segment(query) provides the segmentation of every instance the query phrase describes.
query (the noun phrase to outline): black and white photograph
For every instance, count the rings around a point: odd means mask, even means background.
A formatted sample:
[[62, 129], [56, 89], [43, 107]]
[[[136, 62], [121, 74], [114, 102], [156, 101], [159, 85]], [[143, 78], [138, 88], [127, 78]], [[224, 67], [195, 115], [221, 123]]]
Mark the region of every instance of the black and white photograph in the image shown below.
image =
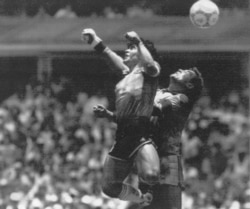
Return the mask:
[[0, 0], [0, 209], [250, 209], [250, 116], [249, 112], [250, 48], [250, 0], [71, 0]]

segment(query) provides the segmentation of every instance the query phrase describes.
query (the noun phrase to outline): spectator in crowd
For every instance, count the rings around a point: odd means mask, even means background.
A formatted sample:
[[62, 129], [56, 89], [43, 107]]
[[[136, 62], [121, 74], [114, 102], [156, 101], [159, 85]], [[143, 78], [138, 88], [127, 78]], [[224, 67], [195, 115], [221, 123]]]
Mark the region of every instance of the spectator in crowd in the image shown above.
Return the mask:
[[117, 129], [115, 143], [107, 156], [104, 164], [102, 189], [105, 194], [111, 197], [143, 204], [148, 204], [152, 201], [152, 196], [147, 190], [143, 193], [137, 188], [123, 182], [130, 172], [135, 164], [139, 177], [148, 185], [148, 187], [158, 183], [159, 177], [159, 159], [155, 148], [148, 134], [149, 122], [150, 117], [153, 110], [153, 99], [155, 95], [158, 83], [158, 78], [160, 71], [160, 66], [153, 57], [156, 53], [153, 43], [140, 38], [137, 33], [133, 31], [126, 33], [126, 38], [128, 42], [128, 47], [125, 51], [124, 60], [114, 52], [103, 44], [102, 40], [98, 37], [93, 29], [84, 29], [82, 33], [82, 40], [93, 46], [97, 52], [101, 53], [107, 57], [110, 64], [111, 68], [117, 70], [123, 77], [120, 82], [116, 85], [116, 115]]

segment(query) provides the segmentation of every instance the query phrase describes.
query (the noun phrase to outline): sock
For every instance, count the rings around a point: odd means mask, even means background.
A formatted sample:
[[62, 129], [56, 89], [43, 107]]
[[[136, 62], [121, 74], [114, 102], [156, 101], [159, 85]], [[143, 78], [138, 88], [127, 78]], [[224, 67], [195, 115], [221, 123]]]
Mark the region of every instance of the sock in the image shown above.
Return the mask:
[[153, 193], [153, 186], [158, 185], [156, 184], [149, 184], [144, 181], [141, 179], [140, 178], [139, 184], [139, 188], [140, 190], [143, 194], [149, 192], [149, 193]]
[[130, 185], [126, 184], [123, 184], [121, 193], [119, 193], [121, 194], [117, 197], [122, 200], [134, 202], [139, 203], [142, 201], [142, 194], [140, 190], [135, 188]]
[[100, 42], [95, 45], [94, 48], [98, 53], [102, 53], [106, 48], [106, 47], [101, 40]]
[[149, 191], [150, 189], [150, 185], [147, 184], [143, 182], [140, 182], [139, 185], [139, 187], [142, 193], [145, 193]]

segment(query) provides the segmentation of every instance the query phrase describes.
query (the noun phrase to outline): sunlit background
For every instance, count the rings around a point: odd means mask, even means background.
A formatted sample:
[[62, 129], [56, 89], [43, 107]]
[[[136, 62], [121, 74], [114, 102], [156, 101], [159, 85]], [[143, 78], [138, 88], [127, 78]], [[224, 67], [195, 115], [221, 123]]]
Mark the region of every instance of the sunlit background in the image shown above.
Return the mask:
[[0, 97], [1, 101], [0, 112], [0, 209], [125, 209], [127, 203], [103, 196], [100, 190], [100, 181], [102, 177], [102, 162], [114, 140], [115, 125], [105, 119], [98, 119], [93, 116], [92, 107], [96, 104], [102, 104], [114, 111], [114, 87], [119, 78], [108, 69], [106, 62], [95, 54], [89, 46], [83, 44], [80, 39], [82, 28], [93, 27], [104, 42], [122, 56], [125, 48], [124, 33], [133, 30], [146, 39], [154, 41], [161, 56], [162, 73], [160, 79], [161, 86], [167, 87], [169, 74], [180, 68], [198, 67], [205, 78], [205, 91], [194, 108], [183, 134], [182, 140], [186, 189], [183, 193], [183, 209], [250, 209], [250, 191], [249, 168], [250, 162], [249, 147], [250, 133], [249, 124], [250, 18], [250, 0], [214, 0], [220, 9], [220, 19], [216, 25], [208, 29], [199, 29], [192, 25], [188, 16], [193, 0], [21, 0], [0, 0]]

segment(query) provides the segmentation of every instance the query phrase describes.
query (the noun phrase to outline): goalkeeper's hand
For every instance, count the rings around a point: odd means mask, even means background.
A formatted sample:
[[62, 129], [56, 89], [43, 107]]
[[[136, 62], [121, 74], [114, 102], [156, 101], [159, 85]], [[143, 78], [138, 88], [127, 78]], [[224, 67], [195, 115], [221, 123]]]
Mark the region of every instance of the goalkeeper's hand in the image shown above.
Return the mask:
[[90, 28], [86, 28], [85, 30], [84, 28], [81, 34], [81, 40], [86, 43], [92, 45], [94, 47], [102, 41], [100, 38], [100, 37], [97, 36], [95, 31], [94, 30]]

